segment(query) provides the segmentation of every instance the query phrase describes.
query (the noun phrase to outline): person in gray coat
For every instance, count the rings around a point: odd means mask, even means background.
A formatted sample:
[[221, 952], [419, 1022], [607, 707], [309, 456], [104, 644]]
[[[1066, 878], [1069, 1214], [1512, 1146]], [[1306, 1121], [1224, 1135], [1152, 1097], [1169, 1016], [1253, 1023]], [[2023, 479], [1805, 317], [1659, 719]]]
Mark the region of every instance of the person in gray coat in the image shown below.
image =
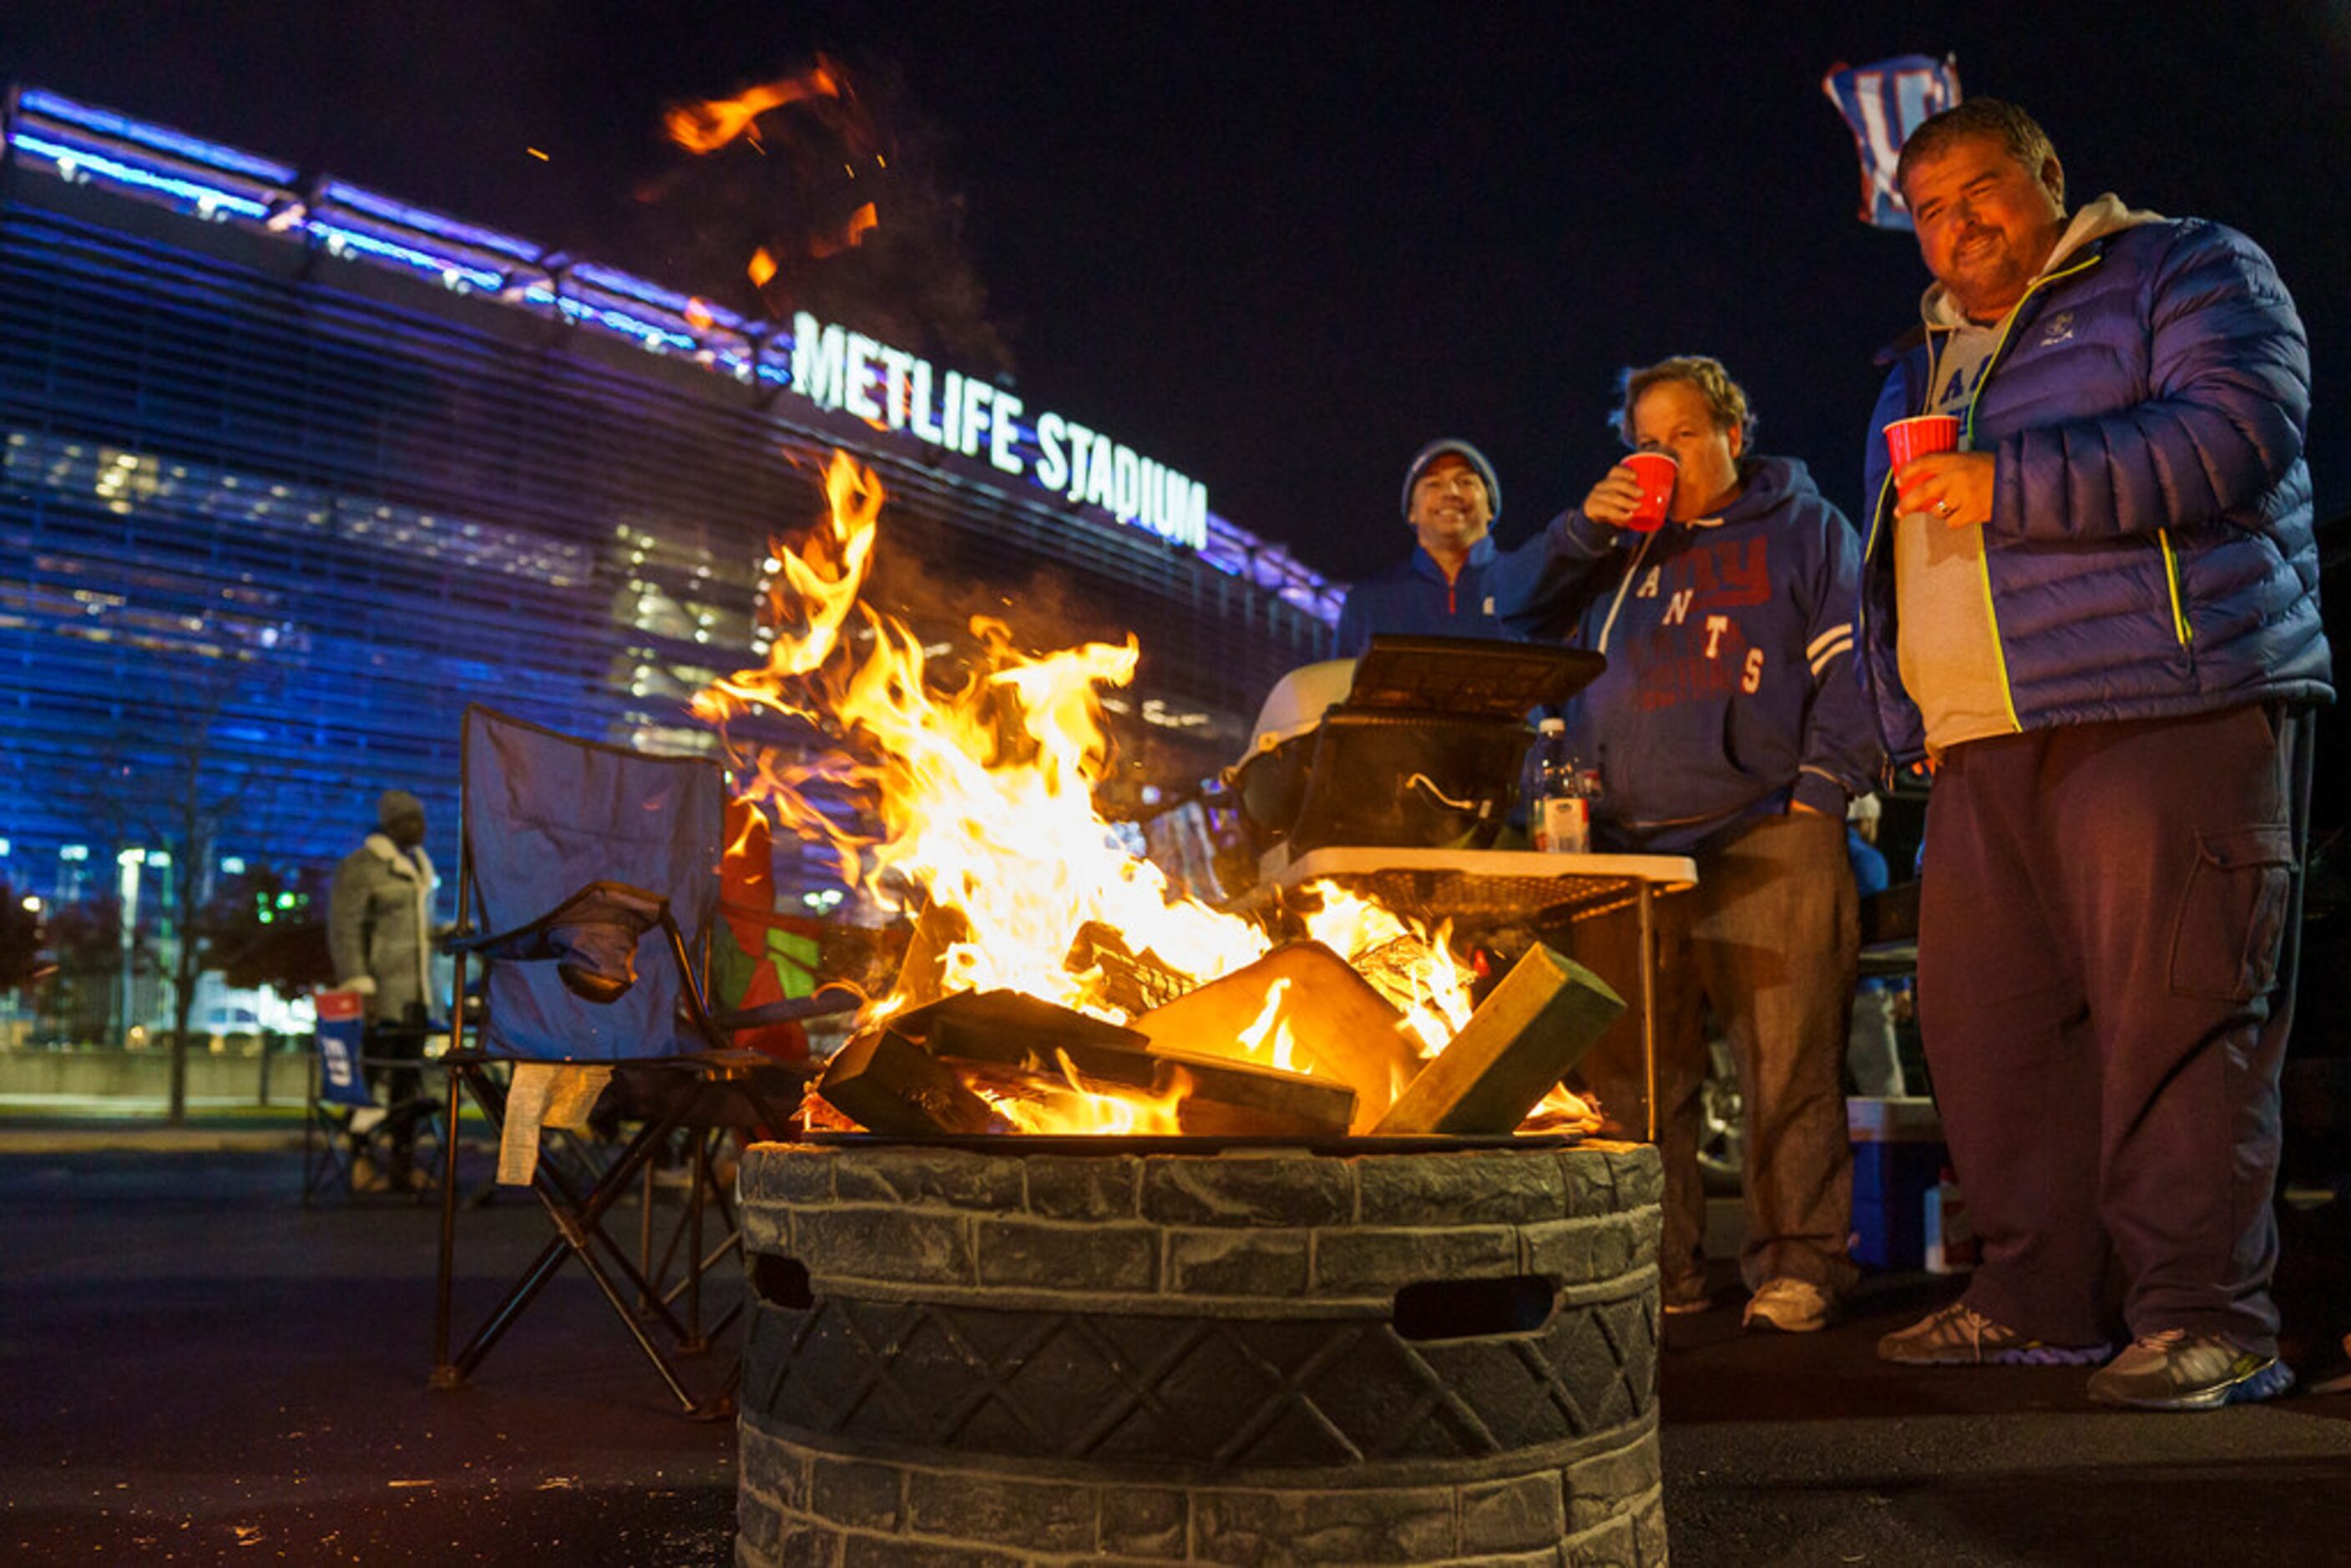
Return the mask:
[[[393, 789], [383, 793], [378, 802], [378, 829], [337, 866], [329, 899], [329, 944], [340, 989], [359, 992], [365, 999], [368, 1057], [399, 1062], [415, 1060], [422, 1053], [432, 996], [430, 971], [436, 874], [423, 844], [426, 824], [423, 803], [412, 793]], [[353, 1187], [360, 1191], [416, 1184], [413, 1155], [421, 1090], [421, 1077], [412, 1066], [371, 1068], [371, 1079], [393, 1109], [382, 1124], [388, 1139], [389, 1172], [377, 1172], [364, 1149], [361, 1127], [353, 1135]]]
[[385, 791], [378, 801], [379, 828], [339, 864], [331, 886], [329, 934], [330, 954], [340, 989], [359, 991], [365, 998], [369, 1024], [420, 1025], [429, 1010], [432, 914], [437, 880], [432, 862], [423, 847], [426, 823], [423, 803], [412, 793], [396, 789]]

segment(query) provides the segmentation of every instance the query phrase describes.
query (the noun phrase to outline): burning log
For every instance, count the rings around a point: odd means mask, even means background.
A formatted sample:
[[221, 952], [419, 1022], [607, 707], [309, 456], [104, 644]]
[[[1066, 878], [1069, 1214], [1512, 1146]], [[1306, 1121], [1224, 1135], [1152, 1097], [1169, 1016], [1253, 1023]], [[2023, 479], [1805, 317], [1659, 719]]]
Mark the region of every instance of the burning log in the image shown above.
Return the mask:
[[1148, 1040], [1141, 1033], [1014, 990], [997, 989], [985, 992], [962, 992], [889, 1019], [887, 1030], [920, 1045], [930, 1056], [1059, 1076], [1063, 1057], [1087, 1075], [1135, 1087], [1150, 1087], [1154, 1075], [1147, 1052]]
[[832, 1057], [817, 1086], [817, 1092], [838, 1111], [872, 1132], [895, 1136], [985, 1133], [994, 1124], [994, 1113], [985, 1100], [967, 1088], [949, 1067], [893, 1030], [886, 1029], [854, 1037]]
[[938, 1000], [946, 992], [946, 953], [954, 945], [969, 939], [969, 923], [955, 909], [934, 903], [925, 903], [918, 913], [900, 966], [894, 990], [917, 1008]]
[[1172, 1103], [1177, 1131], [1200, 1135], [1335, 1136], [1346, 1132], [1357, 1108], [1355, 1093], [1343, 1085], [1232, 1061], [1158, 1049], [1141, 1031], [1113, 1025], [1018, 992], [998, 990], [955, 996], [893, 1020], [885, 1031], [916, 1042], [936, 1061], [973, 1069], [1010, 1095], [1034, 1092], [1038, 1079], [1091, 1092], [1128, 1092], [1139, 1099]]
[[1386, 1113], [1398, 1089], [1420, 1071], [1420, 1059], [1401, 1030], [1402, 1014], [1339, 956], [1317, 942], [1291, 943], [1134, 1020], [1161, 1055], [1175, 1050], [1297, 1070], [1346, 1085], [1354, 1095], [1353, 1131], [1366, 1131]]
[[1537, 943], [1482, 1002], [1449, 1046], [1413, 1080], [1372, 1129], [1378, 1134], [1500, 1134], [1511, 1131], [1578, 1061], [1625, 1008], [1625, 1001], [1593, 972]]
[[1133, 1016], [1174, 1000], [1197, 987], [1197, 981], [1168, 966], [1149, 949], [1136, 954], [1115, 930], [1099, 921], [1089, 921], [1079, 929], [1064, 966], [1073, 974], [1100, 971], [1100, 993], [1103, 1000]]

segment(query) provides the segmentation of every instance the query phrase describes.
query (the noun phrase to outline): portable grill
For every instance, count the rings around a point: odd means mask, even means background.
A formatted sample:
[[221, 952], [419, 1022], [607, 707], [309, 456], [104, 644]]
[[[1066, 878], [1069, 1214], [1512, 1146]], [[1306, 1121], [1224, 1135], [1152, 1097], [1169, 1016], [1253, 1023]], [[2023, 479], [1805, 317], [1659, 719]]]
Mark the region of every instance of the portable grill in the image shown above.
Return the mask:
[[1561, 703], [1594, 679], [1606, 665], [1598, 653], [1535, 644], [1440, 637], [1376, 636], [1362, 659], [1308, 665], [1285, 676], [1267, 700], [1249, 756], [1228, 771], [1259, 856], [1280, 846], [1293, 859], [1326, 846], [1464, 849], [1490, 848], [1508, 821], [1531, 737], [1525, 719], [1531, 709]]

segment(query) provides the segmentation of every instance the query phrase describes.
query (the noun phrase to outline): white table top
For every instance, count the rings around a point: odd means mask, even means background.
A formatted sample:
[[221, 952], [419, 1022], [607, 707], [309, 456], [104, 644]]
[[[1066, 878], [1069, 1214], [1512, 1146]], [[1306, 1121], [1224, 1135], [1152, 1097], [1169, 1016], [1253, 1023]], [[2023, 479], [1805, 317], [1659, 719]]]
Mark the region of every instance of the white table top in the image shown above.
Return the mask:
[[1680, 856], [1333, 846], [1319, 849], [1277, 868], [1270, 865], [1257, 894], [1241, 901], [1251, 904], [1276, 888], [1291, 888], [1324, 877], [1353, 885], [1398, 910], [1418, 915], [1511, 921], [1546, 914], [1579, 919], [1631, 903], [1644, 884], [1661, 894], [1696, 885], [1695, 861]]

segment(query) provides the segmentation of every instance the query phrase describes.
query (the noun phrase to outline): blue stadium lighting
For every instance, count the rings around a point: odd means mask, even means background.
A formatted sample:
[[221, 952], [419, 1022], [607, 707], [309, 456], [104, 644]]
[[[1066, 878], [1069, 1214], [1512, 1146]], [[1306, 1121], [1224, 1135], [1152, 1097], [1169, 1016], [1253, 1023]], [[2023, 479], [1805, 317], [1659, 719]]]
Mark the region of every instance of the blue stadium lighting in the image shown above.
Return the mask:
[[15, 146], [47, 159], [56, 165], [61, 176], [70, 179], [80, 173], [165, 194], [187, 203], [208, 214], [223, 207], [241, 216], [260, 220], [268, 214], [265, 204], [234, 193], [174, 176], [152, 172], [87, 150], [67, 146], [19, 131], [12, 138]]
[[20, 108], [100, 134], [117, 137], [231, 172], [244, 174], [276, 185], [291, 185], [299, 176], [292, 167], [166, 129], [74, 102], [41, 89], [27, 88], [18, 95]]
[[323, 238], [333, 251], [347, 248], [365, 252], [428, 274], [448, 285], [462, 280], [479, 291], [495, 292], [506, 283], [505, 275], [436, 256], [314, 217], [304, 222], [303, 228]]
[[649, 349], [660, 351], [673, 349], [690, 352], [698, 346], [693, 338], [608, 307], [601, 306], [566, 297], [558, 297], [557, 305], [572, 320], [591, 322], [622, 336], [632, 338]]
[[529, 241], [393, 201], [339, 180], [329, 180], [322, 188], [320, 199], [427, 235], [501, 255], [524, 263], [537, 264], [543, 259], [544, 249]]
[[[590, 263], [580, 262], [569, 268], [569, 275], [574, 281], [620, 295], [634, 301], [684, 316], [696, 302], [690, 297]], [[745, 326], [742, 319], [721, 307], [704, 301], [699, 305], [715, 323], [739, 330]]]

